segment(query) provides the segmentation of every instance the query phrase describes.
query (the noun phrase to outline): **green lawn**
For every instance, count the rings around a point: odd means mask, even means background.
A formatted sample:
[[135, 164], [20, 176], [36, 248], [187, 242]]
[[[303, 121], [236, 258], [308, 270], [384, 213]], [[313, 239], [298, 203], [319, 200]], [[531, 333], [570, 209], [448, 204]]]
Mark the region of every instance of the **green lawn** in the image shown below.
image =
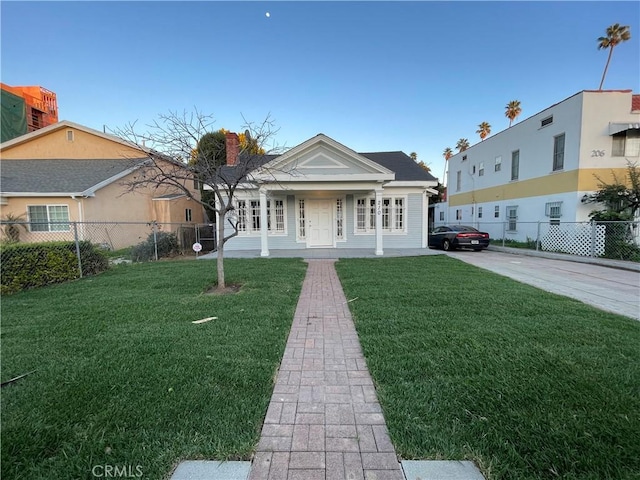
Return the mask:
[[354, 299], [350, 305], [367, 361], [377, 387], [391, 436], [399, 454], [406, 459], [466, 459], [475, 460], [489, 479], [640, 479], [640, 323], [598, 310], [567, 298], [553, 295], [441, 255], [417, 258], [340, 260], [336, 265], [347, 298]]
[[[2, 298], [2, 382], [33, 369], [37, 372], [2, 390], [2, 421], [1, 478], [17, 480], [94, 478], [90, 472], [95, 465], [131, 466], [134, 475], [141, 471], [149, 479], [162, 479], [183, 458], [247, 459], [256, 445], [307, 266], [302, 261], [273, 259], [225, 260], [228, 282], [245, 284], [237, 295], [215, 296], [202, 294], [215, 280], [215, 261], [162, 262], [122, 266], [95, 277]], [[217, 315], [217, 320], [195, 325], [191, 321]]]

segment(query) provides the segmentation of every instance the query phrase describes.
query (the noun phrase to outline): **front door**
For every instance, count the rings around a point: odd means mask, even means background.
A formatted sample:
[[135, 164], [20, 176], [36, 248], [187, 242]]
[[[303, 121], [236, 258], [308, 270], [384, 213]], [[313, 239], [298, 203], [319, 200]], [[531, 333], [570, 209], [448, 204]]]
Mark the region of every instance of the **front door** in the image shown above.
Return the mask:
[[309, 236], [308, 247], [334, 247], [333, 224], [333, 204], [332, 200], [308, 200], [308, 224]]

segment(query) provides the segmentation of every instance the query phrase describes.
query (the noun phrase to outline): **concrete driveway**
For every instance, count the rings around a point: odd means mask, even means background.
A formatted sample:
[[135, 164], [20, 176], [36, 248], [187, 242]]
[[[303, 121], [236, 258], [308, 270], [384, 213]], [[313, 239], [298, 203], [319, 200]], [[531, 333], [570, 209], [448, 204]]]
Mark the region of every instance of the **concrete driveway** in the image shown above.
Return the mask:
[[586, 263], [579, 263], [542, 257], [485, 250], [481, 252], [465, 251], [447, 252], [449, 256], [550, 292], [570, 297], [604, 310], [640, 320], [640, 272]]

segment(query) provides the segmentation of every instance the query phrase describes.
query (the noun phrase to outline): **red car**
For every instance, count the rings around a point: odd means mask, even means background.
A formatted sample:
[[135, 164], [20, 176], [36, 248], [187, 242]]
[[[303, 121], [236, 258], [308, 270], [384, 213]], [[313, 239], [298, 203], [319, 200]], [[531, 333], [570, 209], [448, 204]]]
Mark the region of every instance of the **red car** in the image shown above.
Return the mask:
[[475, 251], [479, 251], [488, 247], [490, 242], [490, 238], [488, 233], [480, 231], [472, 227], [461, 225], [449, 225], [435, 228], [429, 235], [429, 248], [440, 248], [446, 251], [454, 250], [460, 248], [467, 248]]

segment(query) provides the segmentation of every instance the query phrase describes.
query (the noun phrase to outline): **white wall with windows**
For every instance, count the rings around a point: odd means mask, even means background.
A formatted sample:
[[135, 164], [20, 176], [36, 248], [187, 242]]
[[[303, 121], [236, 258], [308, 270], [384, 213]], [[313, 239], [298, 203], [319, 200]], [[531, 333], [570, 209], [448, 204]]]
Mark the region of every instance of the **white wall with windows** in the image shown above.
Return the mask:
[[[453, 156], [449, 161], [448, 203], [435, 205], [435, 226], [447, 223], [508, 222], [507, 208], [512, 215], [517, 211], [517, 222], [547, 221], [554, 214], [554, 221], [566, 222], [587, 221], [595, 205], [581, 203], [582, 196], [594, 192], [581, 186], [593, 183], [594, 174], [601, 172], [610, 176], [611, 169], [625, 169], [628, 161], [640, 161], [640, 112], [632, 112], [632, 91], [584, 91], [570, 97], [488, 138]], [[520, 229], [514, 229], [509, 233], [517, 236]]]
[[[268, 194], [268, 237], [269, 249], [299, 249], [309, 247], [309, 209], [312, 202], [319, 199], [329, 200], [332, 206], [331, 219], [331, 228], [334, 239], [333, 248], [375, 248], [376, 242], [375, 219], [376, 209], [374, 193], [369, 191], [355, 192], [281, 192], [273, 191]], [[416, 189], [400, 188], [385, 190], [382, 196], [380, 211], [381, 218], [384, 248], [421, 248], [427, 221], [426, 198], [422, 192], [417, 193]], [[239, 192], [235, 201], [236, 210], [227, 217], [238, 224], [238, 235], [225, 244], [225, 249], [234, 250], [246, 250], [259, 249], [261, 244], [260, 203], [258, 190]], [[225, 224], [226, 234], [230, 234], [232, 230], [227, 220]]]

